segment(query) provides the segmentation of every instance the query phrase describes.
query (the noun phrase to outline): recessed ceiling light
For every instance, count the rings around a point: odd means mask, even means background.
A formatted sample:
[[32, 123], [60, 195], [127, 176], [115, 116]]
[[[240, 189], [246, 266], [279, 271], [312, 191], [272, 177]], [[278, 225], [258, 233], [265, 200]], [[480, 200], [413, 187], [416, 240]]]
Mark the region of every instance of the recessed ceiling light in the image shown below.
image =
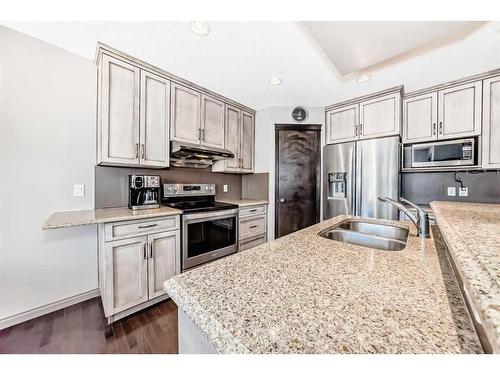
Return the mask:
[[272, 85], [278, 85], [282, 84], [283, 80], [281, 78], [277, 77], [270, 79], [269, 83]]
[[365, 82], [371, 79], [371, 76], [367, 74], [363, 74], [365, 75], [362, 75], [357, 78], [357, 83], [358, 81], [360, 83]]
[[192, 21], [190, 24], [191, 30], [196, 34], [202, 36], [207, 36], [210, 32], [210, 28], [208, 24], [204, 22], [200, 21]]

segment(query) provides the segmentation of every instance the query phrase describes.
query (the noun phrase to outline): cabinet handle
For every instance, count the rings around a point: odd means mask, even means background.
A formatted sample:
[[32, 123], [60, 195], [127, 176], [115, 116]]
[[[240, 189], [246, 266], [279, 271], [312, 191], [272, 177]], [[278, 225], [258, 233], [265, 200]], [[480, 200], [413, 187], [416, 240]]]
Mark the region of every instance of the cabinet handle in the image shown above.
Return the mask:
[[139, 153], [139, 145], [137, 142], [135, 145], [135, 157], [137, 160]]
[[147, 259], [146, 254], [147, 249], [146, 251], [146, 249], [147, 245], [148, 244], [144, 243], [143, 248], [143, 257], [145, 261]]
[[359, 134], [358, 129], [358, 125], [355, 125], [355, 136], [358, 136]]
[[153, 257], [153, 247], [151, 242], [150, 247], [150, 254], [149, 258], [152, 259]]
[[258, 210], [256, 209], [253, 209], [249, 210], [249, 212], [255, 212]]
[[363, 125], [361, 124], [359, 124], [359, 134], [360, 136], [363, 135]]
[[439, 124], [439, 133], [442, 134], [443, 134], [443, 124], [441, 121]]
[[250, 226], [249, 229], [253, 229], [257, 228], [257, 225], [252, 225], [254, 226]]
[[145, 153], [145, 148], [144, 144], [141, 144], [141, 158], [144, 159]]
[[201, 138], [201, 128], [198, 128], [198, 140], [202, 139]]
[[157, 225], [155, 222], [154, 224], [144, 225], [141, 226], [140, 224], [138, 227], [138, 229], [143, 229], [157, 226]]
[[202, 140], [205, 141], [205, 129], [202, 129]]
[[436, 123], [433, 123], [433, 135], [437, 134], [436, 133]]

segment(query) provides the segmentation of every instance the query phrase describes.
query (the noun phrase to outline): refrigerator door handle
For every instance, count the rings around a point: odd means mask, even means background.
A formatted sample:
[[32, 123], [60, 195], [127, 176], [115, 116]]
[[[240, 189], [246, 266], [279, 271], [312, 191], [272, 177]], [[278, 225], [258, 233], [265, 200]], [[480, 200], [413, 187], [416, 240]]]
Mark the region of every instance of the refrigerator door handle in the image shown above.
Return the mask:
[[351, 150], [351, 160], [350, 181], [349, 181], [351, 185], [350, 190], [350, 195], [349, 199], [350, 207], [349, 206], [350, 212], [348, 212], [352, 215], [356, 215], [356, 204], [355, 206], [356, 200], [356, 186], [355, 181], [356, 165], [355, 161], [356, 159], [355, 148], [356, 150], [356, 146], [355, 144]]

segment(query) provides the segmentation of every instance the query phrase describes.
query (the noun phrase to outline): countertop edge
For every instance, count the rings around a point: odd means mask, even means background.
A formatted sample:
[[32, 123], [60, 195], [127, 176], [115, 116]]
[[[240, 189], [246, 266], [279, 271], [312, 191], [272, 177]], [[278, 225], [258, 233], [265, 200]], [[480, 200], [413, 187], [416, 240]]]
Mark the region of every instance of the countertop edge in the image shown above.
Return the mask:
[[[448, 221], [443, 213], [441, 212], [439, 207], [440, 201], [433, 201], [430, 204], [435, 216], [436, 223], [440, 230], [453, 262], [454, 262], [462, 280], [464, 290], [466, 295], [463, 296], [477, 311], [480, 315], [480, 319], [487, 339], [494, 353], [500, 353], [500, 337], [497, 336], [495, 324], [490, 320], [491, 311], [495, 311], [495, 308], [490, 305], [481, 298], [481, 293], [477, 290], [480, 286], [475, 287], [474, 285], [480, 277], [486, 275], [486, 277], [493, 285], [496, 280], [491, 280], [491, 276], [487, 270], [483, 270], [483, 266], [479, 260], [475, 262], [471, 260], [468, 262], [457, 254], [461, 252], [467, 251], [474, 258], [473, 253], [469, 245], [462, 240], [460, 235], [454, 227]], [[473, 268], [482, 270], [481, 276], [474, 276], [469, 273], [465, 270]], [[458, 240], [459, 244], [455, 244]]]
[[240, 199], [217, 199], [218, 202], [235, 204], [239, 206], [240, 207], [250, 207], [260, 205], [268, 205], [270, 201], [266, 200], [254, 199], [248, 199], [242, 198]]

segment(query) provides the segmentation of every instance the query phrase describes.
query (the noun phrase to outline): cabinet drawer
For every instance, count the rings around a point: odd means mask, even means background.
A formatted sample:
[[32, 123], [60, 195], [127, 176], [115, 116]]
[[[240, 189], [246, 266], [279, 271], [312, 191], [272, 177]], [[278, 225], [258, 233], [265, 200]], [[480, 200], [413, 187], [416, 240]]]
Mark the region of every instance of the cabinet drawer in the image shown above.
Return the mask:
[[259, 205], [261, 206], [256, 206], [241, 208], [239, 210], [239, 216], [242, 217], [253, 215], [263, 214], [266, 213], [266, 205]]
[[105, 240], [106, 242], [118, 239], [127, 238], [147, 234], [178, 229], [180, 223], [178, 215], [174, 216], [157, 219], [138, 220], [114, 223], [105, 224]]
[[263, 234], [249, 240], [240, 244], [239, 249], [239, 251], [242, 251], [247, 250], [265, 243], [266, 241], [267, 234]]
[[258, 216], [252, 216], [246, 219], [242, 220], [240, 218], [239, 227], [239, 237], [240, 241], [255, 236], [266, 233], [267, 229], [266, 228], [266, 215], [260, 215]]

